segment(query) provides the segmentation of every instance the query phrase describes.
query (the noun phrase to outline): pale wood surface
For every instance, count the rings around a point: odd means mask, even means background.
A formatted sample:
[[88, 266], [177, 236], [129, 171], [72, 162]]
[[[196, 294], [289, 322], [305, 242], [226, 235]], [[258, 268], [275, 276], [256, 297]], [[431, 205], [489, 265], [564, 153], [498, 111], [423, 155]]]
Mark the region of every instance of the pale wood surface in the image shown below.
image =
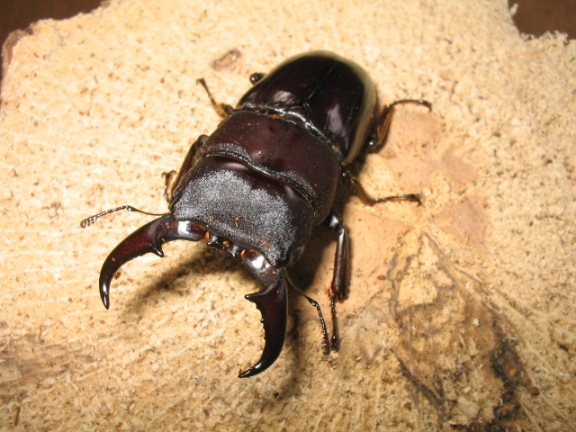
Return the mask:
[[[505, 1], [381, 2], [224, 2], [124, 0], [63, 22], [43, 21], [8, 41], [0, 117], [0, 141], [2, 148], [0, 290], [0, 428], [23, 430], [388, 430], [452, 430], [453, 426], [517, 430], [568, 430], [575, 427], [575, 195], [576, 43], [557, 38], [524, 41], [512, 25]], [[97, 291], [98, 271], [107, 253], [126, 235], [149, 219], [135, 214], [116, 214], [83, 231], [79, 220], [98, 211], [126, 203], [152, 211], [164, 211], [162, 172], [178, 168], [192, 141], [215, 128], [218, 119], [195, 80], [204, 76], [218, 100], [233, 104], [248, 87], [248, 74], [267, 70], [290, 55], [313, 49], [329, 49], [359, 62], [375, 77], [383, 101], [422, 96], [434, 103], [434, 113], [412, 106], [398, 110], [386, 149], [367, 158], [360, 180], [375, 196], [420, 191], [425, 197], [424, 207], [401, 203], [369, 208], [351, 197], [344, 213], [353, 241], [353, 273], [349, 299], [338, 306], [343, 343], [340, 354], [322, 357], [316, 314], [301, 297], [292, 296], [292, 330], [279, 360], [268, 372], [252, 379], [238, 380], [237, 372], [258, 358], [263, 343], [259, 312], [242, 297], [258, 288], [238, 264], [205, 246], [181, 242], [165, 246], [167, 258], [145, 257], [127, 265], [113, 285], [109, 312], [102, 307]], [[303, 263], [293, 270], [296, 280], [329, 311], [325, 292], [331, 276], [333, 244], [328, 233], [320, 232]], [[237, 61], [214, 69], [213, 62], [234, 48], [243, 54]]]

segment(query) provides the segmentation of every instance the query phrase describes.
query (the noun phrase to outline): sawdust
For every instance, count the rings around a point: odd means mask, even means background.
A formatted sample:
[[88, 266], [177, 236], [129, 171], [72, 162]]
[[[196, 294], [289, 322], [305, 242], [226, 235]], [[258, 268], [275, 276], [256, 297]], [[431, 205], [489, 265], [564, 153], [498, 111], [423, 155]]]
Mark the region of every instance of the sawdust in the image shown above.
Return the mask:
[[[514, 29], [505, 1], [382, 2], [280, 2], [113, 1], [91, 13], [63, 21], [41, 21], [8, 42], [0, 110], [0, 141], [2, 145], [0, 274], [4, 285], [0, 297], [0, 428], [20, 430], [408, 430], [567, 430], [576, 428], [575, 227], [575, 181], [576, 44], [558, 35], [526, 40]], [[376, 196], [419, 191], [425, 204], [394, 203], [367, 208], [355, 197], [348, 199], [343, 214], [353, 242], [353, 269], [349, 299], [338, 305], [342, 342], [340, 353], [322, 357], [318, 318], [303, 298], [291, 295], [291, 331], [280, 359], [265, 374], [242, 381], [235, 374], [258, 358], [263, 343], [259, 312], [242, 298], [258, 286], [237, 264], [214, 250], [186, 242], [165, 245], [166, 260], [147, 256], [126, 266], [112, 287], [112, 308], [104, 311], [97, 292], [98, 273], [105, 256], [123, 237], [148, 220], [142, 215], [118, 214], [82, 231], [79, 221], [101, 210], [127, 203], [152, 211], [165, 212], [162, 173], [178, 167], [195, 138], [214, 129], [219, 120], [195, 79], [205, 77], [218, 101], [233, 104], [249, 86], [249, 73], [268, 70], [288, 56], [312, 49], [330, 49], [363, 65], [378, 84], [381, 99], [386, 102], [407, 97], [423, 97], [435, 104], [432, 114], [417, 106], [399, 107], [386, 148], [367, 157], [359, 179]], [[331, 278], [334, 246], [331, 234], [320, 230], [292, 277], [328, 310], [324, 289]]]

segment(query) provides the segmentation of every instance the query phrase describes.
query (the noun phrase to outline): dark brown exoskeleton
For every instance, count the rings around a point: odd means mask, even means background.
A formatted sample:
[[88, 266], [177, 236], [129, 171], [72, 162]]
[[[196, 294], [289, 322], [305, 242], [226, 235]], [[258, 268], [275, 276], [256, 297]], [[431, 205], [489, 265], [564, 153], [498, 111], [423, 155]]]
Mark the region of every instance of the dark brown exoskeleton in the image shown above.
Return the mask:
[[[109, 290], [113, 275], [126, 262], [150, 252], [163, 257], [162, 244], [175, 240], [207, 241], [207, 245], [219, 248], [240, 261], [259, 280], [261, 291], [244, 296], [256, 304], [262, 315], [265, 334], [265, 345], [260, 361], [241, 373], [240, 377], [254, 376], [270, 367], [280, 354], [284, 342], [287, 322], [287, 291], [290, 286], [299, 292], [290, 281], [287, 270], [300, 259], [316, 225], [325, 225], [337, 235], [337, 248], [330, 294], [334, 331], [330, 342], [318, 303], [305, 296], [318, 309], [323, 330], [325, 354], [339, 346], [336, 326], [335, 301], [345, 298], [349, 269], [349, 246], [347, 232], [333, 206], [338, 184], [343, 183], [370, 205], [392, 199], [406, 199], [420, 202], [417, 195], [407, 195], [374, 199], [369, 197], [350, 173], [348, 167], [360, 154], [381, 147], [388, 132], [393, 107], [398, 103], [413, 102], [432, 108], [428, 102], [421, 100], [400, 100], [380, 111], [375, 85], [363, 69], [354, 63], [328, 52], [313, 52], [288, 59], [267, 75], [253, 74], [250, 78], [254, 85], [241, 99], [236, 108], [217, 104], [208, 91], [212, 104], [224, 119], [211, 136], [202, 135], [192, 146], [177, 176], [166, 183], [170, 211], [132, 233], [113, 250], [104, 262], [100, 277], [100, 294], [105, 307], [109, 308]], [[116, 209], [83, 220], [82, 227], [89, 225], [98, 217]]]

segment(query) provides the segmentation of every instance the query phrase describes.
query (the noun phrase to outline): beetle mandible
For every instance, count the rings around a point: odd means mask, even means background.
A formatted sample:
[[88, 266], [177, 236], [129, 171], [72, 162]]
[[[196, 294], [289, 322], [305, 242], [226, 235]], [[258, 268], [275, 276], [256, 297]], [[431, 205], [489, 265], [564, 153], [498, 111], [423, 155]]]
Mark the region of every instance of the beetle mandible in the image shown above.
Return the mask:
[[[163, 257], [162, 245], [173, 240], [207, 241], [208, 246], [219, 248], [240, 261], [259, 282], [261, 291], [244, 296], [260, 310], [265, 333], [265, 344], [260, 360], [238, 376], [245, 377], [259, 374], [271, 366], [280, 354], [285, 338], [288, 312], [287, 291], [290, 286], [302, 295], [290, 280], [287, 269], [299, 261], [316, 225], [324, 225], [337, 235], [337, 244], [330, 290], [333, 332], [330, 342], [319, 305], [312, 299], [305, 296], [318, 311], [323, 331], [324, 353], [338, 348], [335, 302], [345, 298], [349, 271], [349, 239], [341, 218], [333, 208], [337, 187], [344, 183], [368, 205], [395, 199], [405, 199], [420, 202], [416, 194], [371, 199], [349, 171], [350, 164], [361, 154], [381, 147], [387, 134], [394, 106], [400, 103], [419, 103], [431, 109], [430, 103], [423, 100], [406, 99], [397, 101], [380, 111], [375, 85], [364, 70], [356, 64], [332, 53], [319, 51], [296, 56], [285, 61], [267, 75], [254, 74], [250, 77], [253, 87], [241, 98], [236, 107], [216, 103], [203, 80], [199, 80], [206, 90], [213, 106], [224, 119], [210, 136], [201, 135], [191, 147], [177, 176], [167, 179], [166, 194], [169, 204], [169, 212], [139, 228], [118, 245], [104, 261], [99, 280], [100, 295], [105, 307], [109, 309], [109, 293], [112, 277], [126, 262], [149, 252]], [[138, 210], [130, 206], [122, 206], [85, 219], [80, 226], [88, 226], [101, 216], [120, 209]]]

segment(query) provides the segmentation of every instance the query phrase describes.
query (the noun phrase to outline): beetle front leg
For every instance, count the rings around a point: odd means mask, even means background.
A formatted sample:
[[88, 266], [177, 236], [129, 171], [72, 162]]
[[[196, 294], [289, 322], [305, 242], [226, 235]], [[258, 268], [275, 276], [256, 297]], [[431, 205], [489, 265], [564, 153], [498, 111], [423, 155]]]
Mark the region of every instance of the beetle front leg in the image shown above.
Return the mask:
[[344, 299], [347, 293], [346, 291], [349, 280], [350, 254], [350, 250], [347, 231], [343, 224], [341, 217], [336, 213], [333, 210], [324, 222], [329, 229], [337, 233], [337, 246], [334, 263], [333, 279], [329, 290], [329, 294], [331, 301], [331, 311], [333, 326], [333, 331], [331, 341], [331, 348], [338, 351], [339, 343], [336, 308], [336, 301]]
[[180, 169], [177, 174], [173, 171], [162, 173], [165, 179], [164, 198], [170, 203], [174, 196], [175, 192], [180, 186], [182, 181], [192, 166], [192, 164], [197, 153], [201, 146], [205, 143], [208, 138], [208, 135], [201, 135], [191, 146]]
[[215, 111], [220, 117], [224, 119], [231, 115], [234, 109], [231, 105], [216, 102], [209, 89], [203, 77], [196, 80], [198, 84], [202, 85], [206, 92], [208, 96], [212, 106]]

